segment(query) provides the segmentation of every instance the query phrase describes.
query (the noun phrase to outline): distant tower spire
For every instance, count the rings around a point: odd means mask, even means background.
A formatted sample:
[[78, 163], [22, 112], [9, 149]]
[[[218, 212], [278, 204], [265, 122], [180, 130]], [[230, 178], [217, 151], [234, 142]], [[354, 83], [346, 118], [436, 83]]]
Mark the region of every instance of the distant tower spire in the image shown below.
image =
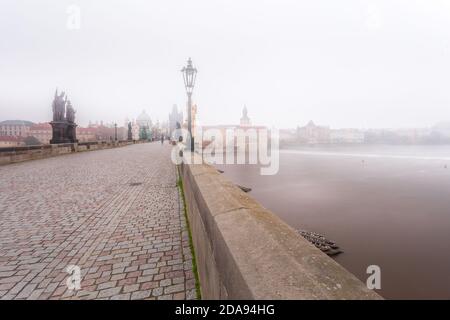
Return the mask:
[[242, 116], [240, 120], [240, 125], [243, 126], [247, 126], [251, 124], [250, 121], [249, 116], [248, 118], [248, 113], [246, 105], [244, 105], [244, 107], [242, 111]]

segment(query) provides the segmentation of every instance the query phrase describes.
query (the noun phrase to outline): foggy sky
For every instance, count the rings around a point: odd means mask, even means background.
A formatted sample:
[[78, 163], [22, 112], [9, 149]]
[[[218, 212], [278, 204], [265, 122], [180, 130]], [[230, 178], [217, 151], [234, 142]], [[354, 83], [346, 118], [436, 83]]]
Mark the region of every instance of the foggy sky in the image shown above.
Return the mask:
[[[253, 123], [283, 127], [303, 125], [310, 120], [333, 127], [426, 127], [440, 121], [450, 121], [450, 0], [414, 0], [315, 0], [229, 1], [207, 0], [173, 1], [103, 0], [66, 1], [34, 0], [2, 0], [0, 6], [0, 119], [23, 119], [38, 122], [51, 120], [51, 102], [56, 87], [66, 91], [76, 110], [78, 122], [82, 125], [98, 120], [123, 122], [125, 117], [134, 118], [145, 108], [153, 120], [165, 120], [174, 103], [185, 110], [186, 99], [180, 70], [190, 56], [199, 71], [193, 99], [198, 105], [200, 122], [210, 124], [238, 122], [245, 103]], [[68, 15], [66, 10], [73, 3], [81, 8], [81, 30], [69, 30], [66, 26]]]

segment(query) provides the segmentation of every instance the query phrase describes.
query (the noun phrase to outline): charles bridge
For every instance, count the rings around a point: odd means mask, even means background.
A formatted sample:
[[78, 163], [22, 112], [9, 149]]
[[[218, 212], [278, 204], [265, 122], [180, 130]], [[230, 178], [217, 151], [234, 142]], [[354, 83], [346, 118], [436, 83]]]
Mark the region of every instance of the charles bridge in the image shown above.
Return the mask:
[[[298, 233], [220, 174], [214, 167], [206, 164], [183, 164], [176, 166], [171, 160], [172, 147], [168, 144], [121, 142], [55, 145], [37, 148], [13, 148], [0, 151], [0, 201], [0, 299], [194, 299], [200, 296], [209, 299], [380, 299], [378, 295], [370, 290], [353, 275], [304, 239]], [[68, 286], [68, 266], [80, 267], [80, 288], [73, 289]]]
[[[196, 294], [188, 232], [177, 181], [176, 167], [169, 160], [170, 146], [153, 143], [142, 143], [119, 148], [77, 153], [1, 166], [0, 173], [0, 299], [194, 299]], [[69, 275], [66, 270], [69, 265], [79, 266], [81, 273], [81, 290], [69, 290], [66, 284]]]
[[[131, 124], [128, 124], [128, 141], [113, 140], [106, 142], [78, 143], [76, 136], [75, 110], [65, 94], [56, 90], [52, 106], [53, 114], [51, 144], [39, 146], [0, 148], [0, 299], [193, 299], [201, 297], [209, 299], [376, 299], [381, 298], [365, 286], [355, 277], [236, 186], [227, 180], [214, 167], [202, 162], [202, 156], [194, 152], [194, 138], [188, 139], [188, 148], [180, 142], [173, 148], [167, 143], [148, 143], [144, 140], [131, 141]], [[184, 70], [189, 106], [196, 72], [190, 59]], [[174, 151], [177, 155], [180, 146], [185, 160], [176, 166], [172, 160]], [[188, 128], [191, 133], [191, 115], [189, 111]]]

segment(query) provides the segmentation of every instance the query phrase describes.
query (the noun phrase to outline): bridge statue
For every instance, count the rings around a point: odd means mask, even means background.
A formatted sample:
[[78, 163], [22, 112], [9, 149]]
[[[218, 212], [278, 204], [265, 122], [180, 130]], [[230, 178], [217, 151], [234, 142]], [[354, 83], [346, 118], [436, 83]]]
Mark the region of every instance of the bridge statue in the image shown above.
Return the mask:
[[54, 100], [52, 105], [53, 113], [53, 121], [64, 121], [65, 107], [66, 101], [64, 98], [66, 93], [62, 92], [58, 96], [58, 90], [56, 89]]
[[131, 141], [132, 139], [132, 125], [130, 121], [128, 124], [128, 141]]
[[70, 123], [74, 123], [75, 117], [75, 110], [74, 110], [70, 101], [71, 100], [67, 100], [66, 115], [66, 120]]
[[50, 141], [51, 144], [69, 143], [77, 143], [76, 134], [75, 111], [70, 101], [63, 90], [59, 95], [57, 90], [56, 90], [54, 98], [52, 105], [53, 115], [53, 121], [49, 123], [52, 125], [52, 138]]

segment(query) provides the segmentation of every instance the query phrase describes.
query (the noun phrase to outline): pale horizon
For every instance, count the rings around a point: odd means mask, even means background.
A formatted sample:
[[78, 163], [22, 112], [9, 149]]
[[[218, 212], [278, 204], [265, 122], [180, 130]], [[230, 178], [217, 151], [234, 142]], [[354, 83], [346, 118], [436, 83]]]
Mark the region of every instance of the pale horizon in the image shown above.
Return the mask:
[[[166, 121], [174, 103], [186, 113], [186, 97], [180, 70], [190, 56], [199, 73], [192, 101], [198, 105], [198, 122], [204, 124], [237, 124], [246, 104], [252, 124], [291, 128], [305, 125], [309, 120], [333, 128], [428, 128], [440, 122], [450, 122], [450, 5], [444, 1], [331, 1], [249, 1], [243, 2], [217, 1], [170, 1], [156, 4], [143, 1], [21, 1], [6, 0], [3, 5], [0, 31], [2, 58], [0, 62], [0, 120], [16, 119], [44, 122], [51, 120], [51, 104], [56, 87], [67, 92], [77, 112], [77, 122], [83, 126], [96, 121], [124, 123], [125, 118], [134, 119], [145, 109], [154, 121]], [[69, 5], [77, 5], [81, 11], [81, 25], [79, 31], [66, 28]]]

